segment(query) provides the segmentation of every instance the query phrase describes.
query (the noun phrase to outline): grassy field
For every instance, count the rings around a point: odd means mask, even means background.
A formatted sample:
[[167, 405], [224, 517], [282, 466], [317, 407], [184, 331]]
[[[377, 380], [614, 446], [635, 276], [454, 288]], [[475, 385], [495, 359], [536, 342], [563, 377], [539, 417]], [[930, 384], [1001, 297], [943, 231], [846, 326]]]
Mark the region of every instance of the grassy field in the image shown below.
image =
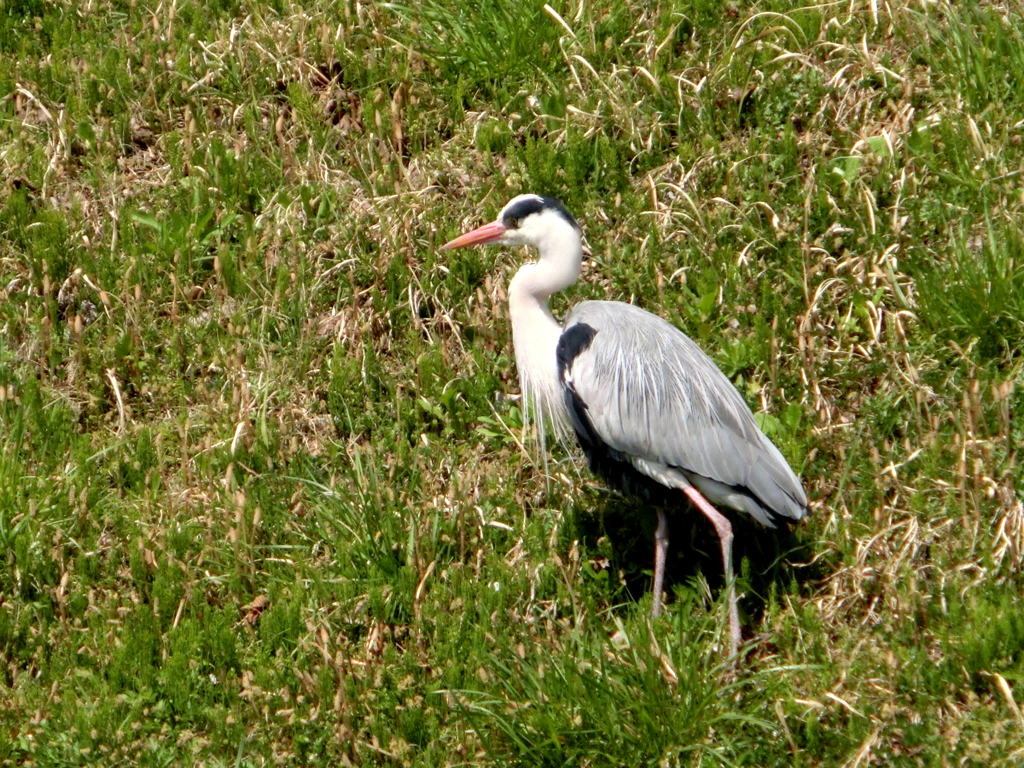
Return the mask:
[[[789, 2], [422, 1], [403, 3], [149, 0], [0, 1], [0, 765], [782, 766], [1002, 766], [1024, 761], [1024, 604], [1024, 511], [1017, 451], [1024, 429], [1024, 19], [1019, 2], [964, 4], [855, 0], [796, 8]], [[510, 196], [527, 191], [558, 196], [584, 224], [589, 256], [580, 285], [555, 299], [556, 314], [585, 297], [628, 300], [669, 318], [698, 340], [738, 387], [806, 484], [813, 515], [789, 532], [735, 520], [745, 647], [735, 670], [722, 663], [726, 631], [716, 539], [702, 518], [680, 507], [673, 519], [667, 614], [650, 622], [653, 514], [606, 490], [561, 446], [545, 464], [522, 430], [504, 289], [525, 253], [477, 248], [440, 254], [441, 243], [492, 218]]]

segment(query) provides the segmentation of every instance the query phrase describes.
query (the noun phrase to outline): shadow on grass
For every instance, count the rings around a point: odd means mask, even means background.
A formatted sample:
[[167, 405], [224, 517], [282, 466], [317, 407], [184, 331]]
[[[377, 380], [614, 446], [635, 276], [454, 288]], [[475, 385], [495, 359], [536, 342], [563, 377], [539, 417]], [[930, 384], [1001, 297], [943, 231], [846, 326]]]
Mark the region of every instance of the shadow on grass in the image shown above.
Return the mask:
[[[815, 542], [802, 523], [782, 523], [775, 529], [769, 529], [741, 513], [722, 509], [734, 527], [733, 564], [740, 581], [740, 608], [745, 638], [749, 637], [753, 626], [760, 622], [770, 595], [812, 591], [829, 573], [831, 568], [828, 558], [816, 558]], [[623, 583], [617, 602], [639, 602], [649, 594], [652, 584], [656, 508], [632, 500], [619, 494], [608, 492], [590, 509], [577, 506], [570, 517], [571, 535], [583, 544], [587, 553], [611, 553], [609, 568]], [[673, 589], [703, 576], [716, 599], [725, 583], [719, 540], [710, 523], [682, 497], [678, 504], [666, 509], [669, 519], [669, 547], [667, 556], [665, 589], [671, 605]]]

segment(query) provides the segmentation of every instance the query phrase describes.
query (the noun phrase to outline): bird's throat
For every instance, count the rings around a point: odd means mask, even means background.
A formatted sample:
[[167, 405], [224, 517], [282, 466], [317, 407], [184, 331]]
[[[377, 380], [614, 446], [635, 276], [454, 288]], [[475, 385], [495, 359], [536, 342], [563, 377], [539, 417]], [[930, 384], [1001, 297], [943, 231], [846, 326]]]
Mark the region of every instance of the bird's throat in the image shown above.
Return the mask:
[[568, 432], [569, 418], [563, 399], [557, 371], [556, 350], [562, 328], [550, 311], [549, 302], [551, 280], [542, 263], [523, 265], [509, 285], [509, 305], [512, 324], [514, 349], [521, 390], [526, 403], [525, 416], [535, 422], [542, 433], [546, 427], [551, 427], [560, 439]]

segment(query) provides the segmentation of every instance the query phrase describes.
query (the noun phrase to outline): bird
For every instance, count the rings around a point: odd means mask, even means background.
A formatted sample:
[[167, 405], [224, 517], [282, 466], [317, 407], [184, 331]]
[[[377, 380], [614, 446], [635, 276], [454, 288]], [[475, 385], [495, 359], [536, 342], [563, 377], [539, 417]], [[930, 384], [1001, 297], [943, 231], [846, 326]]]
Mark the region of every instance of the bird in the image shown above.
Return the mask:
[[741, 635], [732, 566], [733, 524], [716, 506], [741, 511], [771, 529], [780, 520], [798, 521], [808, 515], [809, 505], [802, 485], [782, 454], [758, 427], [751, 410], [734, 385], [699, 346], [671, 322], [632, 304], [616, 301], [583, 301], [571, 309], [560, 324], [550, 310], [550, 296], [573, 285], [580, 275], [583, 256], [583, 232], [573, 215], [555, 198], [525, 193], [507, 202], [497, 219], [443, 244], [442, 251], [483, 244], [531, 247], [540, 258], [519, 267], [507, 290], [515, 359], [526, 414], [532, 415], [543, 437], [546, 427], [564, 439], [573, 431], [592, 471], [623, 492], [655, 507], [657, 514], [654, 560], [652, 617], [660, 615], [668, 539], [667, 507], [676, 507], [681, 494], [711, 523], [719, 539], [728, 598], [729, 658], [737, 656]]

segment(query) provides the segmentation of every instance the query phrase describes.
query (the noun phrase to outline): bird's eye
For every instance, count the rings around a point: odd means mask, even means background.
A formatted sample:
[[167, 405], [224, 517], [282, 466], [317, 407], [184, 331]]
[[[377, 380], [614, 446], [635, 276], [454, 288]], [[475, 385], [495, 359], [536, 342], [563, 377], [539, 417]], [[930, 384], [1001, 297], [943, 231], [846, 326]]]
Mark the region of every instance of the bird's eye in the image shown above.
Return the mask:
[[510, 220], [511, 227], [517, 229], [520, 227], [522, 220], [521, 218], [514, 218]]

